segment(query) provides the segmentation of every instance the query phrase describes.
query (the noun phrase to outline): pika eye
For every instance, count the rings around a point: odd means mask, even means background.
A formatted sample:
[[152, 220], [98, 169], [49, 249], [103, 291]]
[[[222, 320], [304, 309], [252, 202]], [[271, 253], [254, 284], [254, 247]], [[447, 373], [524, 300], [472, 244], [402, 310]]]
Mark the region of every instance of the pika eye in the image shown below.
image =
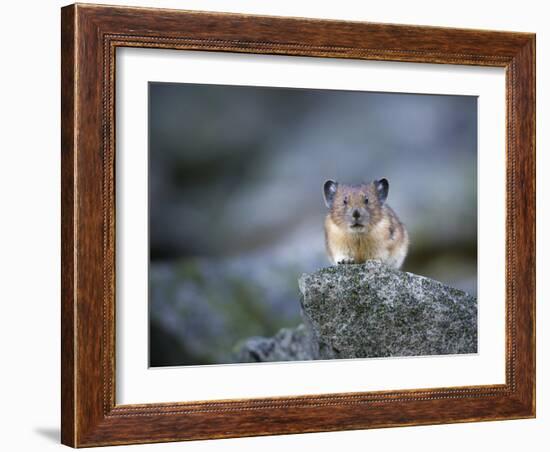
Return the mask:
[[369, 201], [367, 197], [365, 197], [364, 201], [365, 205], [367, 205]]
[[347, 205], [348, 203], [348, 199], [346, 196], [343, 200], [344, 205]]

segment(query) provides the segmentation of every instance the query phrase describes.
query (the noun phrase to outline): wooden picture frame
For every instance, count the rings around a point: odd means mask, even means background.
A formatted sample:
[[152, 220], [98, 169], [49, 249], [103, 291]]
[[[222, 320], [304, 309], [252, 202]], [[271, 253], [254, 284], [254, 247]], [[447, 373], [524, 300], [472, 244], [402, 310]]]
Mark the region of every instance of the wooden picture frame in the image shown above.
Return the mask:
[[[62, 364], [62, 443], [76, 447], [374, 428], [380, 427], [526, 418], [535, 417], [535, 34], [320, 20], [75, 4], [62, 8]], [[115, 119], [114, 90], [117, 47], [139, 47], [283, 55], [503, 67], [506, 71], [506, 384], [498, 385], [351, 393], [201, 402], [180, 402], [140, 405], [116, 405], [115, 400]]]

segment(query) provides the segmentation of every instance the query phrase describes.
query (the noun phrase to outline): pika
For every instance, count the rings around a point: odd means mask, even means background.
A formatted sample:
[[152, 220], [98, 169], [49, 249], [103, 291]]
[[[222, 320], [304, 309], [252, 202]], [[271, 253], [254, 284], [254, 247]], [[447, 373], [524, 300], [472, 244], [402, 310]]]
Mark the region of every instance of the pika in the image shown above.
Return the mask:
[[326, 181], [323, 187], [325, 203], [329, 210], [324, 223], [326, 248], [329, 259], [334, 264], [360, 264], [370, 259], [377, 259], [394, 268], [400, 268], [407, 254], [409, 243], [408, 233], [396, 214], [386, 202], [389, 190], [389, 183], [385, 178], [368, 183], [359, 185], [344, 185], [331, 180]]

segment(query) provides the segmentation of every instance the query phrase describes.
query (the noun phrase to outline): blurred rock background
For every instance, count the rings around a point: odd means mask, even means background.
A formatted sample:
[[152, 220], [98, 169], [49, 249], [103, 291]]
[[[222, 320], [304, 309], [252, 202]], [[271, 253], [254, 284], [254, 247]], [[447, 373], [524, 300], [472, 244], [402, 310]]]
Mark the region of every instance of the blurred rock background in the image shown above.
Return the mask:
[[324, 252], [323, 221], [326, 211], [322, 197], [322, 183], [329, 178], [351, 184], [386, 176], [391, 183], [388, 201], [409, 229], [411, 244], [404, 270], [427, 276], [476, 295], [477, 271], [477, 101], [475, 97], [381, 93], [183, 84], [149, 83], [150, 114], [149, 199], [150, 230], [150, 366], [232, 363], [239, 345], [250, 336], [272, 336], [281, 328], [299, 325], [298, 276], [328, 265]]

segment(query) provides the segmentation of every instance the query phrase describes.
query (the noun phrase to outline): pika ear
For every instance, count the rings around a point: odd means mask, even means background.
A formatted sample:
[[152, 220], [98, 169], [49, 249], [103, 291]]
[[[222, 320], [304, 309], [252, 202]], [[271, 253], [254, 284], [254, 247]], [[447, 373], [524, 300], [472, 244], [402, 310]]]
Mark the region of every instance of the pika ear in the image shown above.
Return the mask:
[[323, 188], [324, 198], [325, 203], [328, 208], [331, 208], [333, 203], [334, 197], [336, 193], [337, 189], [338, 183], [332, 180], [327, 180], [324, 184]]
[[387, 179], [383, 178], [374, 182], [375, 187], [378, 197], [380, 203], [383, 204], [387, 198], [389, 190], [389, 183]]

